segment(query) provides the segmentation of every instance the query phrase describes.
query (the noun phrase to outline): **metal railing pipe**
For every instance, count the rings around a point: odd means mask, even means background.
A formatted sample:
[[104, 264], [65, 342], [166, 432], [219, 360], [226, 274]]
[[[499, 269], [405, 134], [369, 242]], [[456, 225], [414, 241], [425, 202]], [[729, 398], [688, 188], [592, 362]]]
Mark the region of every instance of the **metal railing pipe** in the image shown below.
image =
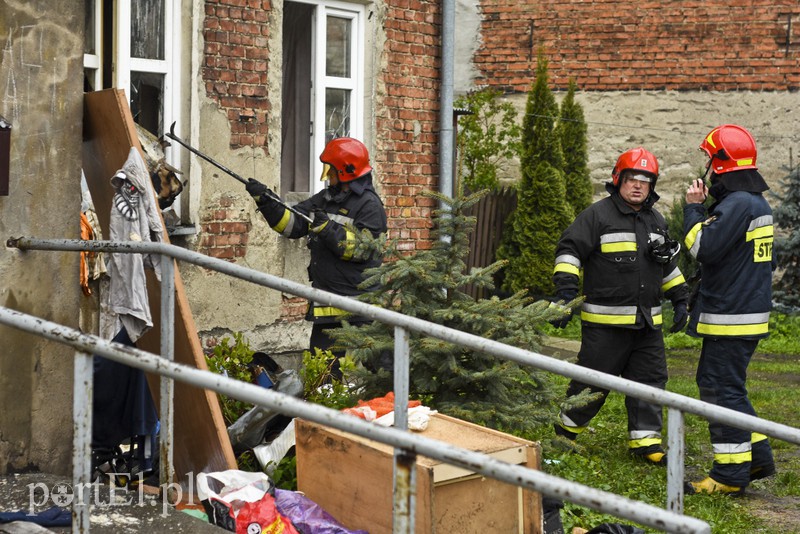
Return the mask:
[[[415, 532], [416, 469], [416, 455], [396, 448], [393, 452], [393, 532], [410, 534]], [[394, 363], [393, 367], [394, 375], [394, 425], [396, 429], [407, 430], [408, 426], [409, 368], [410, 357], [408, 332], [399, 326], [394, 328]]]
[[701, 416], [712, 421], [761, 433], [800, 445], [800, 429], [714, 405], [615, 376], [592, 370], [554, 358], [467, 333], [358, 301], [353, 298], [337, 295], [218, 259], [209, 257], [172, 245], [160, 243], [65, 240], [42, 240], [22, 237], [7, 240], [8, 246], [26, 250], [59, 250], [116, 252], [127, 250], [157, 254], [167, 254], [177, 259], [301, 297], [388, 324], [507, 359], [522, 364], [577, 380], [583, 383], [617, 391], [636, 398]]
[[[174, 382], [168, 377], [160, 376], [160, 410], [159, 414], [161, 427], [159, 440], [159, 463], [160, 467], [159, 476], [160, 483], [162, 488], [171, 488], [174, 476], [173, 452], [174, 428]], [[174, 332], [175, 296], [174, 260], [164, 253], [161, 257], [161, 305], [160, 328], [161, 338], [160, 343], [161, 357], [170, 361], [174, 361]], [[169, 502], [173, 502], [170, 496], [166, 496]]]
[[72, 532], [82, 534], [89, 532], [90, 524], [90, 502], [92, 470], [92, 453], [91, 444], [93, 413], [93, 392], [94, 388], [93, 359], [92, 353], [79, 351], [74, 357], [73, 382], [73, 471], [74, 497], [72, 511]]
[[113, 342], [0, 306], [0, 323], [71, 346], [82, 352], [98, 354], [117, 362], [145, 371], [162, 375], [291, 416], [301, 418], [393, 446], [508, 483], [571, 502], [667, 532], [709, 534], [711, 530], [708, 524], [698, 519], [673, 513], [657, 507], [569, 481], [521, 466], [509, 464], [484, 454], [459, 448], [452, 445], [394, 428], [380, 426], [340, 412], [252, 384], [244, 383], [221, 375], [168, 361], [160, 357], [139, 349]]
[[684, 437], [685, 431], [683, 414], [679, 409], [668, 408], [668, 423], [667, 476], [667, 500], [666, 509], [679, 514], [683, 514], [684, 480], [684, 464], [685, 442]]

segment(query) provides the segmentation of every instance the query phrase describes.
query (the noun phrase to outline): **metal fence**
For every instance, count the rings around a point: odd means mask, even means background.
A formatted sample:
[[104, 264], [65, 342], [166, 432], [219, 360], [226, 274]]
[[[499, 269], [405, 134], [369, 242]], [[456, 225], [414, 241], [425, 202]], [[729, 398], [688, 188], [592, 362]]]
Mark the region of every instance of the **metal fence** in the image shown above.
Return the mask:
[[[414, 533], [414, 479], [416, 455], [421, 454], [483, 475], [664, 531], [679, 533], [710, 533], [710, 526], [703, 521], [683, 515], [684, 436], [683, 413], [692, 413], [713, 421], [761, 433], [800, 445], [800, 430], [610, 375], [594, 371], [560, 360], [387, 310], [163, 243], [121, 242], [17, 238], [7, 241], [8, 246], [26, 250], [91, 251], [161, 254], [169, 265], [173, 258], [393, 325], [395, 329], [394, 385], [395, 391], [395, 428], [383, 428], [295, 398], [170, 361], [172, 334], [166, 319], [173, 317], [174, 287], [162, 286], [162, 349], [166, 358], [114, 343], [5, 308], [0, 308], [0, 323], [70, 345], [78, 350], [75, 372], [75, 484], [88, 484], [90, 475], [91, 398], [87, 398], [87, 379], [91, 385], [91, 355], [96, 354], [162, 376], [162, 391], [171, 391], [170, 380], [179, 380], [292, 416], [306, 419], [391, 445], [395, 448], [394, 533]], [[545, 473], [501, 462], [486, 455], [461, 449], [407, 432], [409, 333], [411, 331], [621, 393], [667, 407], [669, 411], [668, 432], [667, 503], [664, 509], [552, 476]], [[89, 510], [78, 510], [73, 515], [73, 531], [89, 532]], [[172, 435], [171, 410], [161, 422], [168, 440]]]

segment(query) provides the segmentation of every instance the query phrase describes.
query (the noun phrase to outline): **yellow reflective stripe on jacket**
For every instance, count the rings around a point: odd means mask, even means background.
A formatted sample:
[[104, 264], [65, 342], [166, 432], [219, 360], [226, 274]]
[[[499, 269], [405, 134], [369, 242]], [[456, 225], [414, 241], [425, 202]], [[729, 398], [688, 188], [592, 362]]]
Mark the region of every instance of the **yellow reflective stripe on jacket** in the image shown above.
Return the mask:
[[341, 259], [346, 261], [352, 259], [353, 255], [355, 251], [356, 243], [356, 237], [355, 233], [351, 231], [346, 229], [346, 235], [344, 243], [344, 251]]
[[757, 443], [764, 440], [769, 439], [766, 435], [754, 432], [751, 435], [751, 443]]
[[661, 312], [661, 307], [657, 307], [652, 309], [652, 314], [653, 324], [655, 325], [659, 325], [663, 324], [663, 316]]
[[701, 334], [721, 336], [744, 336], [761, 335], [767, 333], [769, 328], [769, 312], [761, 312], [763, 313], [740, 314], [723, 314], [701, 313], [698, 319], [697, 328], [697, 332]]
[[699, 251], [703, 223], [699, 222], [693, 226], [691, 230], [686, 235], [684, 242], [692, 257], [696, 258]]
[[746, 241], [751, 241], [755, 239], [767, 237], [773, 237], [774, 235], [773, 219], [771, 215], [764, 215], [753, 220], [750, 225], [746, 233]]
[[714, 463], [725, 464], [740, 464], [752, 461], [752, 453], [751, 444], [748, 442], [737, 444], [713, 444], [714, 458]]
[[753, 220], [750, 225], [746, 234], [746, 242], [753, 242], [754, 250], [754, 254], [753, 259], [754, 263], [771, 262], [773, 258], [774, 228], [772, 224], [772, 215], [764, 215]]
[[345, 310], [330, 306], [313, 306], [313, 317], [329, 317], [342, 315], [349, 314]]
[[554, 273], [562, 272], [579, 276], [581, 267], [581, 263], [578, 257], [564, 254], [566, 255], [561, 255], [556, 258], [555, 263]]
[[637, 250], [636, 235], [633, 233], [620, 232], [620, 233], [605, 234], [600, 237], [601, 251], [603, 253], [626, 252], [634, 252]]
[[292, 225], [289, 223], [292, 221], [293, 215], [290, 210], [284, 209], [283, 215], [276, 225], [272, 227], [276, 232], [284, 234], [288, 236], [288, 232], [284, 232], [287, 228], [291, 231]]
[[666, 292], [670, 289], [685, 282], [685, 279], [680, 270], [676, 267], [673, 271], [662, 280], [662, 291]]
[[[608, 306], [584, 303], [581, 309], [581, 320], [597, 324], [612, 325], [632, 325], [636, 324], [637, 306]], [[651, 309], [651, 314], [654, 324], [659, 325], [663, 323], [662, 308], [660, 305]]]

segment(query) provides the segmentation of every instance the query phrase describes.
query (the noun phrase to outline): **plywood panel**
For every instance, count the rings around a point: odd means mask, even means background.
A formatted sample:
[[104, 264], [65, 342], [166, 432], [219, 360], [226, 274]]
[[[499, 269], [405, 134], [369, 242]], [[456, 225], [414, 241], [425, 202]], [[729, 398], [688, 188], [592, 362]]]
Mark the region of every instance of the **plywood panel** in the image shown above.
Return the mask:
[[[110, 236], [108, 227], [114, 191], [108, 180], [124, 165], [131, 147], [141, 148], [124, 92], [115, 88], [85, 94], [83, 157], [84, 171], [104, 237]], [[187, 477], [203, 471], [215, 471], [236, 468], [236, 462], [215, 392], [200, 389], [176, 381], [175, 391], [174, 465], [177, 483], [187, 484]], [[175, 311], [174, 349], [176, 362], [201, 369], [207, 369], [205, 360], [180, 273], [175, 269], [176, 304]], [[139, 348], [155, 354], [160, 354], [160, 285], [151, 270], [148, 274], [148, 295], [154, 326], [136, 343]], [[158, 377], [147, 376], [154, 398], [158, 399]], [[165, 229], [164, 242], [170, 242]]]
[[[392, 534], [393, 481], [393, 447], [381, 443], [297, 418], [295, 422], [298, 489], [350, 529], [364, 529], [373, 534]], [[540, 494], [453, 467], [434, 459], [417, 456], [417, 474], [415, 529], [416, 534], [481, 534], [488, 532], [539, 534], [543, 528]], [[540, 469], [538, 444], [437, 413], [431, 419], [423, 436], [489, 455], [500, 460], [534, 469]]]

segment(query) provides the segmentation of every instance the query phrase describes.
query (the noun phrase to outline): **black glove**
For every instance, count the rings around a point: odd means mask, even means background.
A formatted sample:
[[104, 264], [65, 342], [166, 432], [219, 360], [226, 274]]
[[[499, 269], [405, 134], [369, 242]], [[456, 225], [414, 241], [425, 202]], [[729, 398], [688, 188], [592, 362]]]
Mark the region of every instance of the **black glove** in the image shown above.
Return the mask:
[[686, 325], [688, 321], [688, 317], [687, 304], [684, 300], [673, 305], [674, 310], [673, 323], [672, 327], [670, 329], [670, 333], [675, 333], [683, 330]]
[[313, 220], [311, 224], [311, 231], [318, 234], [324, 230], [330, 221], [328, 214], [324, 210], [320, 209], [315, 209], [313, 212]]
[[[577, 295], [572, 292], [562, 291], [558, 291], [555, 301], [550, 304], [551, 307], [557, 307], [566, 314], [565, 316], [560, 318], [551, 320], [550, 324], [555, 327], [561, 329], [566, 327], [571, 320], [575, 310], [566, 306], [570, 302], [575, 299]], [[563, 301], [565, 305], [558, 304], [559, 301]]]
[[255, 201], [259, 208], [264, 208], [271, 209], [281, 204], [276, 199], [277, 195], [273, 192], [264, 184], [252, 178], [250, 178], [246, 184], [246, 189], [247, 191]]

